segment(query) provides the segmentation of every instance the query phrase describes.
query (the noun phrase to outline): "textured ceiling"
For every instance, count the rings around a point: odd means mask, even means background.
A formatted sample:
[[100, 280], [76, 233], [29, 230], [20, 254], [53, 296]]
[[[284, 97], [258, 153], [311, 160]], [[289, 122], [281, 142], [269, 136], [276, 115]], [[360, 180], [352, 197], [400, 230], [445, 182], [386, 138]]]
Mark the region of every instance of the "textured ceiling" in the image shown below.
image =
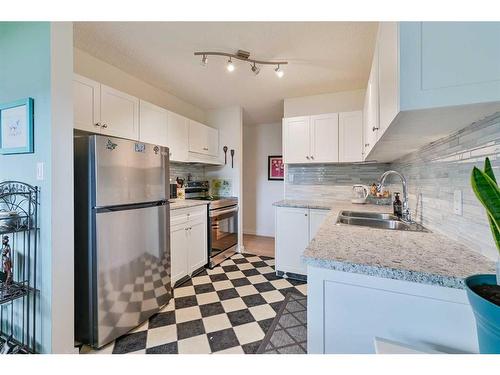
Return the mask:
[[[311, 95], [366, 87], [373, 52], [377, 23], [359, 22], [147, 22], [76, 22], [74, 36], [75, 46], [145, 81], [205, 110], [240, 104], [244, 109], [244, 123], [267, 123], [280, 121], [283, 115], [283, 98]], [[254, 76], [248, 63], [235, 61], [236, 70], [229, 74], [225, 68], [225, 57], [209, 57], [207, 67], [200, 66], [200, 58], [193, 56], [193, 52], [203, 50], [234, 52], [239, 49], [248, 50], [255, 59], [283, 59], [290, 62], [284, 67], [285, 75], [282, 79], [277, 79], [272, 66], [263, 66], [259, 75]]]

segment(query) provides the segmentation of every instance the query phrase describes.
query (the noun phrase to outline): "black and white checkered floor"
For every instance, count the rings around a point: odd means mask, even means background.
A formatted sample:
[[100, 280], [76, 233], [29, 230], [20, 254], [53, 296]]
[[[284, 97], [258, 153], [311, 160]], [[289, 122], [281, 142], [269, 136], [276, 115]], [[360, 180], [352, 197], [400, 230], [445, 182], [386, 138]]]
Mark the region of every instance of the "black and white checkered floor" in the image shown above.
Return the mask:
[[[174, 290], [174, 297], [167, 306], [141, 326], [98, 351], [98, 353], [144, 353], [148, 354], [167, 353], [193, 353], [197, 354], [220, 353], [255, 353], [271, 324], [287, 293], [293, 291], [306, 295], [306, 283], [278, 277], [275, 273], [273, 258], [248, 254], [237, 254], [212, 270], [206, 270]], [[93, 351], [83, 347], [81, 353]]]

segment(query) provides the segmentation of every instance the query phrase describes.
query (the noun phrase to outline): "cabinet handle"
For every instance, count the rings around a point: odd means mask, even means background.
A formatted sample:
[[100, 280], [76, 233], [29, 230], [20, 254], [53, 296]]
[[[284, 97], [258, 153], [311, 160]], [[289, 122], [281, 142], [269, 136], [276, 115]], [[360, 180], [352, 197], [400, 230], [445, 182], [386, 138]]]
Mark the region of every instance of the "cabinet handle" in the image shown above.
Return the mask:
[[309, 160], [311, 158], [308, 156], [306, 156], [306, 159]]
[[314, 156], [310, 156], [311, 159], [314, 160]]
[[101, 127], [101, 123], [99, 122], [98, 122], [94, 124], [94, 126], [99, 127]]
[[303, 215], [307, 217], [309, 215], [307, 213]]
[[203, 150], [208, 151], [208, 147], [204, 147]]
[[374, 132], [377, 130], [379, 130], [379, 128], [374, 126], [372, 129], [373, 133]]
[[102, 128], [106, 128], [109, 126], [107, 124], [103, 124], [102, 127]]
[[363, 146], [367, 147], [371, 145], [369, 143], [364, 143], [366, 144]]

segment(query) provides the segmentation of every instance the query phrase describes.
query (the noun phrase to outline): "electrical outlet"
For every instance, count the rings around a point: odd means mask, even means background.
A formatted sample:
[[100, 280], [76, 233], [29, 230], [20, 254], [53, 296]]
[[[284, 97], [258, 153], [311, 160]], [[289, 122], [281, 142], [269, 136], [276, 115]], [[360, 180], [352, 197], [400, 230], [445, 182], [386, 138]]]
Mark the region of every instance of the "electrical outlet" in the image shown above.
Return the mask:
[[463, 214], [463, 210], [462, 191], [460, 190], [455, 190], [454, 193], [454, 200], [453, 198], [454, 206], [453, 204], [454, 209], [454, 213], [457, 215], [461, 215]]
[[44, 163], [42, 162], [38, 162], [36, 166], [36, 179], [41, 181], [44, 180]]

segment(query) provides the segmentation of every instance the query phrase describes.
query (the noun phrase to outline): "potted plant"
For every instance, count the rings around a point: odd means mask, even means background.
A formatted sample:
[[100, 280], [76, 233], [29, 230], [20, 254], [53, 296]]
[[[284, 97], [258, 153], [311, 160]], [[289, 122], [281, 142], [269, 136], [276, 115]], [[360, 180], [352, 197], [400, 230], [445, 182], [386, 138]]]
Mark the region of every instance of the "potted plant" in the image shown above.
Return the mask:
[[[481, 274], [468, 277], [465, 281], [467, 294], [474, 313], [477, 327], [478, 339], [480, 353], [500, 353], [500, 259], [496, 264], [496, 275]], [[476, 167], [473, 168], [471, 179], [472, 188], [476, 196], [486, 209], [489, 222], [495, 243], [500, 255], [500, 190], [494, 175], [489, 159], [486, 157], [484, 171]]]

